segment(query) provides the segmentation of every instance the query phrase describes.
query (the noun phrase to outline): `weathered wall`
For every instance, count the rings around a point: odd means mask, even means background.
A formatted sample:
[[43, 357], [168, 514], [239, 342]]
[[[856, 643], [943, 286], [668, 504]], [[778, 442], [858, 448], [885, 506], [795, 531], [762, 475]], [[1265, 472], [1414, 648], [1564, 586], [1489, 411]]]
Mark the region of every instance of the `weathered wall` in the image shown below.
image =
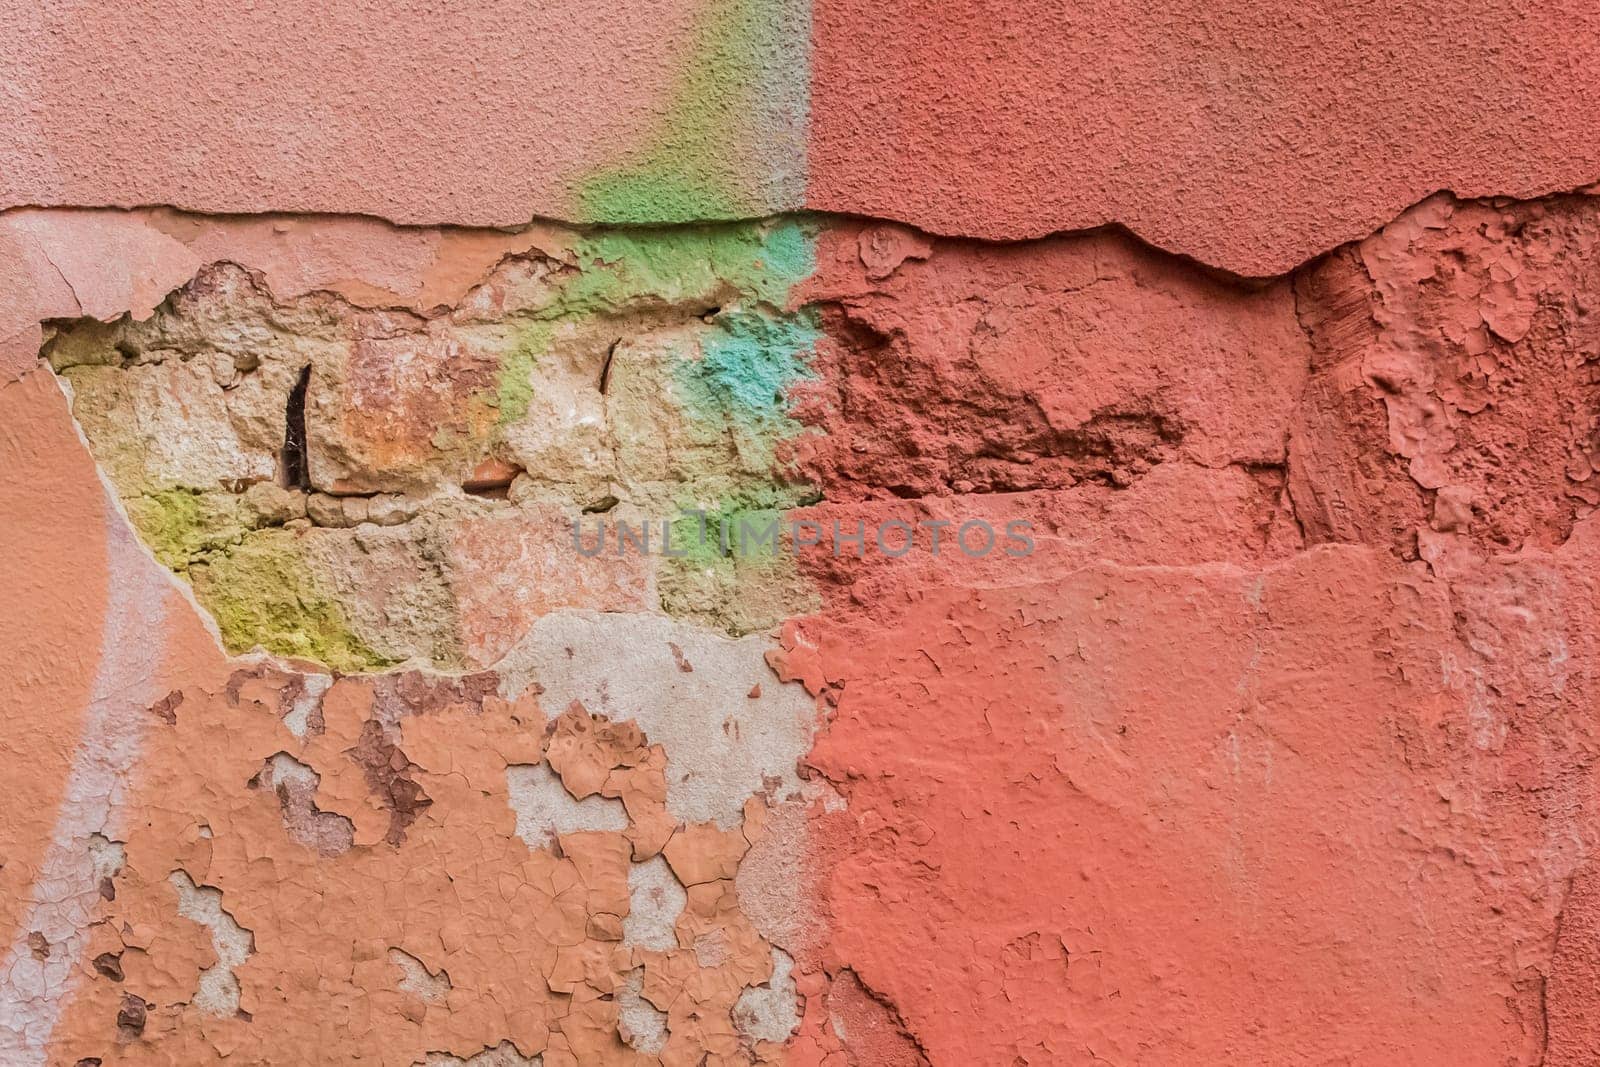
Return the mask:
[[[1600, 1062], [1595, 679], [1600, 671], [1600, 310], [1597, 20], [1589, 9], [1369, 5], [1094, 9], [734, 1], [695, 5], [316, 5], [218, 11], [176, 3], [3, 5], [10, 28], [0, 175], [0, 775], [0, 1064], [823, 1064], [1589, 1064]], [[740, 551], [741, 523], [789, 528], [775, 550]], [[981, 556], [956, 539], [977, 519], [1003, 533]], [[694, 510], [735, 542], [696, 542]]]
[[171, 205], [207, 212], [310, 211], [370, 214], [398, 222], [514, 226], [540, 215], [571, 220], [652, 222], [754, 216], [804, 207], [894, 218], [940, 233], [1012, 239], [1117, 222], [1160, 246], [1242, 274], [1271, 275], [1369, 232], [1431, 192], [1529, 197], [1586, 185], [1600, 176], [1600, 87], [1594, 75], [1600, 14], [1584, 2], [1346, 0], [1310, 5], [1239, 0], [1171, 4], [866, 0], [642, 0], [622, 6], [576, 0], [439, 5], [413, 0], [214, 6], [194, 0], [145, 0], [137, 4], [5, 0], [1, 48], [12, 120], [0, 129], [0, 205]]

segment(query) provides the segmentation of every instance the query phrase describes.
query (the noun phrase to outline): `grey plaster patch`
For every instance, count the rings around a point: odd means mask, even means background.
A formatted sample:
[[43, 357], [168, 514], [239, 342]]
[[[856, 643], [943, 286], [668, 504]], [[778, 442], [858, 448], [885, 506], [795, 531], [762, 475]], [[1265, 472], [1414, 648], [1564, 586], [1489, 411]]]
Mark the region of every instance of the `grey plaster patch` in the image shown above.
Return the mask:
[[532, 848], [548, 848], [559, 835], [582, 831], [624, 831], [628, 826], [626, 811], [620, 800], [595, 796], [580, 800], [574, 799], [547, 763], [532, 765], [511, 765], [506, 770], [510, 806], [516, 816], [516, 833]]
[[187, 872], [180, 870], [172, 873], [168, 879], [179, 895], [179, 915], [208, 928], [218, 962], [201, 973], [193, 1003], [202, 1011], [218, 1017], [234, 1017], [240, 1008], [240, 987], [233, 970], [246, 961], [254, 948], [253, 933], [241, 927], [222, 907], [222, 892], [214, 887], [197, 886]]
[[295, 737], [303, 740], [308, 734], [312, 712], [318, 708], [323, 697], [332, 684], [332, 676], [323, 674], [309, 673], [303, 675], [303, 690], [283, 720], [285, 726]]
[[736, 1029], [751, 1042], [767, 1041], [780, 1043], [786, 1041], [800, 1024], [796, 984], [793, 978], [793, 959], [781, 949], [772, 948], [773, 974], [766, 985], [747, 987], [741, 994], [732, 1011]]
[[643, 968], [636, 968], [628, 973], [616, 996], [619, 1012], [619, 1031], [625, 1042], [638, 1052], [651, 1055], [659, 1053], [665, 1046], [668, 1038], [668, 1015], [654, 1006], [642, 993], [644, 973]]
[[437, 971], [430, 970], [420, 959], [400, 949], [390, 948], [387, 956], [402, 974], [397, 986], [400, 991], [408, 993], [428, 1003], [442, 1003], [452, 987], [447, 973], [441, 969]]
[[416, 1063], [413, 1067], [542, 1067], [542, 1056], [523, 1057], [510, 1041], [503, 1041], [492, 1048], [487, 1048], [467, 1058], [444, 1052], [429, 1052], [425, 1059]]
[[631, 865], [628, 876], [630, 900], [630, 910], [623, 923], [623, 943], [627, 946], [665, 951], [678, 947], [675, 925], [687, 902], [686, 891], [661, 855], [657, 855], [644, 862]]
[[667, 810], [687, 822], [715, 822], [725, 830], [741, 824], [743, 801], [775, 783], [778, 800], [801, 792], [795, 766], [809, 748], [814, 726], [814, 703], [801, 686], [780, 684], [763, 657], [773, 643], [763, 635], [733, 638], [661, 615], [561, 611], [543, 617], [499, 665], [503, 693], [518, 693], [534, 681], [543, 687], [543, 705], [558, 711], [579, 700], [587, 710], [615, 721], [635, 720], [651, 741], [662, 745], [667, 755]]

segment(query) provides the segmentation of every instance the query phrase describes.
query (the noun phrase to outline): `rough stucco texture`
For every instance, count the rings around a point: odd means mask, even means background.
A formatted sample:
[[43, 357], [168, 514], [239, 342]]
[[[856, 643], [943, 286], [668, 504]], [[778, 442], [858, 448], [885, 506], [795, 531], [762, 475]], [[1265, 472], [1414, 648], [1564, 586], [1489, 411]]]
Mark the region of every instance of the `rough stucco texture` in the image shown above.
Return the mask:
[[535, 217], [660, 221], [757, 215], [801, 207], [896, 218], [937, 232], [1011, 239], [1120, 221], [1154, 244], [1244, 274], [1275, 274], [1371, 229], [1429, 193], [1530, 196], [1587, 185], [1600, 171], [1599, 16], [1588, 3], [1426, 2], [1071, 4], [1042, 0], [925, 4], [860, 0], [649, 0], [620, 7], [581, 0], [444, 6], [400, 0], [221, 7], [180, 0], [131, 4], [6, 1], [0, 55], [8, 74], [0, 136], [0, 206], [169, 204], [208, 212], [307, 211], [365, 213], [403, 222], [516, 225]]
[[[10, 5], [0, 182], [0, 870], [0, 1066], [379, 1064], [385, 1067], [902, 1067], [1298, 1064], [1585, 1067], [1600, 1063], [1600, 286], [1593, 13], [1408, 7], [1129, 9], [728, 1], [704, 5], [243, 7]], [[974, 553], [967, 524], [1002, 532]]]

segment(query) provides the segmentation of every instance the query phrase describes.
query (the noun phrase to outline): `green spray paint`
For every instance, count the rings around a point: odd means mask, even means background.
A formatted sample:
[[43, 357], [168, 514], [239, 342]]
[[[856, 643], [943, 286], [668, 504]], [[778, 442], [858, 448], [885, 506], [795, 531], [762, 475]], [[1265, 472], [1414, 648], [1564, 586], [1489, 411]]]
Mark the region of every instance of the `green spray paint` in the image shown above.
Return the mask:
[[778, 315], [785, 312], [792, 288], [814, 271], [814, 225], [793, 220], [595, 231], [584, 235], [573, 248], [579, 271], [566, 279], [551, 302], [531, 315], [510, 353], [502, 359], [492, 401], [498, 408], [501, 426], [526, 416], [533, 391], [532, 376], [538, 360], [550, 351], [558, 325], [579, 326], [602, 316], [699, 303], [710, 307], [734, 303], [759, 307]]
[[618, 311], [635, 305], [678, 305], [721, 298], [765, 305], [781, 313], [787, 306], [792, 288], [815, 271], [815, 225], [786, 218], [778, 221], [594, 231], [584, 236], [574, 248], [582, 272], [569, 281], [555, 305], [545, 314], [563, 318]]
[[[772, 483], [751, 486], [696, 515], [687, 513], [673, 523], [672, 544], [686, 550], [682, 558], [666, 558], [657, 578], [662, 609], [673, 616], [693, 619], [738, 635], [768, 629], [782, 618], [815, 610], [820, 599], [799, 571], [786, 536], [785, 515], [795, 502], [795, 487]], [[769, 530], [777, 536], [775, 545], [765, 538]], [[686, 512], [696, 505], [684, 504]]]
[[778, 318], [757, 312], [734, 312], [717, 316], [716, 331], [703, 341], [701, 358], [680, 361], [676, 374], [680, 404], [687, 418], [731, 432], [748, 458], [769, 470], [776, 464], [776, 444], [799, 433], [800, 426], [787, 415], [790, 386], [813, 376], [808, 363], [819, 331], [815, 313], [808, 309]]
[[[538, 318], [577, 327], [613, 316], [682, 312], [700, 305], [709, 313], [707, 328], [696, 330], [696, 343], [683, 345], [668, 370], [667, 389], [652, 403], [676, 406], [692, 442], [732, 442], [737, 453], [731, 468], [726, 458], [696, 460], [714, 465], [675, 473], [691, 489], [679, 505], [693, 509], [696, 493], [715, 496], [710, 522], [745, 517], [760, 527], [814, 494], [810, 487], [788, 482], [778, 470], [780, 445], [802, 429], [788, 414], [791, 387], [812, 377], [811, 360], [821, 329], [815, 308], [793, 308], [795, 287], [815, 273], [815, 222], [791, 217], [763, 222], [615, 229], [587, 233], [574, 247], [579, 270]], [[739, 632], [760, 629], [814, 601], [798, 578], [792, 553], [727, 555], [697, 539], [697, 523], [692, 517], [675, 525], [673, 543], [690, 548], [687, 557], [663, 559], [658, 586], [664, 610]], [[686, 448], [684, 456], [712, 457], [719, 449]], [[519, 366], [514, 373], [526, 381], [527, 370]], [[502, 399], [502, 412], [518, 410]]]
[[759, 216], [799, 207], [803, 201], [809, 100], [811, 19], [809, 0], [708, 0], [701, 15], [692, 52], [685, 63], [663, 124], [630, 162], [589, 178], [577, 190], [579, 216], [601, 223], [652, 224]]
[[498, 424], [502, 426], [526, 417], [533, 397], [533, 372], [540, 355], [549, 349], [554, 333], [553, 326], [549, 322], [537, 321], [525, 328], [511, 352], [503, 359], [497, 377], [494, 404], [498, 410]]

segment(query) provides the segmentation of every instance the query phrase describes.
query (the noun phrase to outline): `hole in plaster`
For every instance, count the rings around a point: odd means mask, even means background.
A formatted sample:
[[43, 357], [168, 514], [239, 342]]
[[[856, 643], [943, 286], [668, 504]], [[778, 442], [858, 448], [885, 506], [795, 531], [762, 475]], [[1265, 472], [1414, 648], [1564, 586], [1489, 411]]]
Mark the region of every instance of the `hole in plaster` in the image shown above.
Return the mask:
[[612, 365], [617, 349], [621, 342], [620, 338], [611, 342], [607, 350], [600, 372], [598, 386], [598, 391], [603, 395], [607, 394]]
[[116, 1019], [119, 1040], [126, 1042], [136, 1040], [143, 1034], [147, 1019], [148, 1003], [134, 994], [124, 994]]
[[302, 368], [287, 401], [284, 444], [280, 454], [279, 484], [284, 488], [310, 489], [311, 483], [309, 471], [305, 417], [305, 405], [311, 371], [309, 364]]

